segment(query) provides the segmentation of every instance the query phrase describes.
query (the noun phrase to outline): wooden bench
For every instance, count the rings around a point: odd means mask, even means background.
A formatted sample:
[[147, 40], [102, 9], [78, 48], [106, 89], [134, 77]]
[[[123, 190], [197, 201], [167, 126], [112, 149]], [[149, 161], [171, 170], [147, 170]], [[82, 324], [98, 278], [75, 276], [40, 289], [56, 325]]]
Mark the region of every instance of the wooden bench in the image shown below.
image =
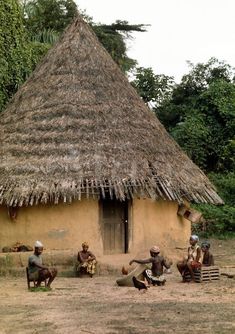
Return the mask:
[[[221, 279], [220, 278], [220, 274], [219, 267], [217, 266], [211, 266], [207, 267], [203, 267], [200, 269], [194, 271], [195, 282], [200, 283], [205, 282], [209, 282], [217, 280]], [[186, 272], [184, 276], [184, 280], [187, 282], [191, 280], [191, 276], [189, 272]]]

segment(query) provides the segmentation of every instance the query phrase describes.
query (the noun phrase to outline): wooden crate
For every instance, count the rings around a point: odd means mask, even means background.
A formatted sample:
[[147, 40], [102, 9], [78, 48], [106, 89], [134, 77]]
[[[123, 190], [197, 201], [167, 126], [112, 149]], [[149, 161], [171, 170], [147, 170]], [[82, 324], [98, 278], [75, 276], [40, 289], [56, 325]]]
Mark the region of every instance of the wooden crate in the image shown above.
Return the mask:
[[[210, 266], [208, 267], [202, 267], [201, 269], [197, 270], [194, 272], [195, 282], [200, 283], [204, 282], [208, 282], [221, 279], [220, 278], [219, 266]], [[191, 279], [191, 275], [188, 273], [186, 273], [184, 277], [185, 281], [190, 281]]]
[[220, 278], [220, 276], [219, 267], [215, 266], [212, 266], [208, 267], [203, 267], [195, 273], [195, 281], [199, 283], [204, 282], [208, 282], [221, 279]]

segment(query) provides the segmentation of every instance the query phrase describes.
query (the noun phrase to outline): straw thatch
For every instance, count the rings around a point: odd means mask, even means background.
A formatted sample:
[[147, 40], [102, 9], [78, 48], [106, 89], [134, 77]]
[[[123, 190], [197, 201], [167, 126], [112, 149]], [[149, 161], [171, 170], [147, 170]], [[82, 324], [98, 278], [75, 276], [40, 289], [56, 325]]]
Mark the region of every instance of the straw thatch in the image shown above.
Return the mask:
[[35, 205], [48, 202], [55, 203], [80, 199], [83, 192], [88, 196], [103, 196], [108, 195], [122, 200], [136, 195], [154, 198], [160, 198], [182, 202], [184, 198], [189, 201], [215, 203], [222, 203], [214, 188], [203, 173], [180, 149], [154, 115], [145, 105], [131, 86], [125, 76], [100, 44], [86, 23], [79, 16], [64, 34], [59, 42], [51, 49], [33, 74], [19, 90], [6, 109], [0, 116], [0, 203], [10, 206]]

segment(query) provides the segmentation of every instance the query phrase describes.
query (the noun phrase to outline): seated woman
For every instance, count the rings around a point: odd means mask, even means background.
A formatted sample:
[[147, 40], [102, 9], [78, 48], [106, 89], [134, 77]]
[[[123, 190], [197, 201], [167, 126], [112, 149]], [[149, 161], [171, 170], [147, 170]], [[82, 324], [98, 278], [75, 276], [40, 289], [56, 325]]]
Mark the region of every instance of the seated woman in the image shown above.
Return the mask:
[[78, 262], [77, 270], [79, 274], [83, 274], [86, 273], [90, 275], [92, 278], [95, 273], [96, 262], [96, 258], [94, 254], [88, 250], [89, 246], [87, 242], [83, 242], [82, 245], [82, 250], [78, 252], [77, 258]]
[[202, 266], [214, 266], [214, 258], [211, 252], [209, 251], [210, 247], [210, 243], [208, 241], [204, 241], [203, 243], [202, 241], [201, 247], [203, 255], [202, 264]]
[[190, 274], [192, 280], [194, 281], [194, 271], [201, 268], [202, 264], [202, 254], [200, 246], [198, 244], [199, 239], [197, 235], [191, 235], [189, 242], [190, 242], [190, 246], [188, 248], [188, 252], [187, 259], [184, 260], [177, 263], [177, 267], [183, 279], [183, 282], [185, 282], [185, 274], [188, 273]]

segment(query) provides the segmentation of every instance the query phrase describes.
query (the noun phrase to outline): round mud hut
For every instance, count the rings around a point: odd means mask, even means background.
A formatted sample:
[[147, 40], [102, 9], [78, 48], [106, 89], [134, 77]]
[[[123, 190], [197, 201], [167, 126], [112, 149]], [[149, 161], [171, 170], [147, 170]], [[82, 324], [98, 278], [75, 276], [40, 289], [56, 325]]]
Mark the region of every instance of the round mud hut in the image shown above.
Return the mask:
[[24, 244], [33, 244], [35, 240], [41, 240], [48, 249], [78, 249], [84, 240], [88, 241], [97, 255], [120, 253], [133, 253], [144, 250], [153, 244], [172, 247], [185, 243], [190, 233], [191, 224], [188, 219], [191, 212], [189, 206], [183, 204], [192, 202], [220, 204], [222, 203], [213, 186], [201, 170], [191, 161], [170, 136], [155, 116], [143, 102], [120, 69], [101, 45], [88, 25], [79, 17], [68, 27], [58, 43], [52, 48], [27, 81], [17, 92], [0, 117], [0, 248], [18, 241]]

